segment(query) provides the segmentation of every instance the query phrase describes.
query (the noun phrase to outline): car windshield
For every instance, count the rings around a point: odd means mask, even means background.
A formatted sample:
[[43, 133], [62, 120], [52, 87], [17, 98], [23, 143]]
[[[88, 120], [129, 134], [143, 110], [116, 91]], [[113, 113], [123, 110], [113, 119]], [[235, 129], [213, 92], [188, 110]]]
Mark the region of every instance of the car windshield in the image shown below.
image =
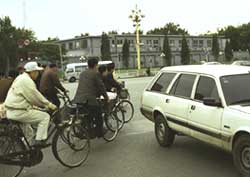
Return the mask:
[[241, 104], [250, 103], [250, 74], [238, 74], [240, 75], [235, 75], [225, 76], [221, 77], [220, 80], [222, 88], [227, 105]]

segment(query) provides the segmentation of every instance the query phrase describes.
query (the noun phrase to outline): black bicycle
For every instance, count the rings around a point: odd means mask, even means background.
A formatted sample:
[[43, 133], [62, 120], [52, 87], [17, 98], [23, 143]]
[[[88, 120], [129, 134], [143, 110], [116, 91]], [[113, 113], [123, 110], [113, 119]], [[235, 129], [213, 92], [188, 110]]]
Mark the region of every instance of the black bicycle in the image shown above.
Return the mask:
[[[117, 91], [117, 98], [115, 100], [114, 108], [113, 108], [117, 113], [120, 124], [123, 126], [124, 123], [127, 123], [133, 118], [134, 114], [134, 107], [130, 100], [130, 95], [127, 89], [126, 88], [122, 88], [118, 93]], [[118, 128], [121, 129], [122, 127]]]
[[[70, 118], [74, 121], [78, 123], [80, 125], [88, 132], [88, 136], [92, 139], [96, 138], [96, 136], [95, 127], [96, 127], [94, 118], [90, 117], [90, 113], [88, 109], [88, 102], [79, 104], [73, 104], [70, 100], [69, 96], [67, 94], [59, 92], [59, 98], [63, 100], [65, 106], [64, 107], [66, 114], [65, 120], [69, 120], [67, 119]], [[112, 108], [111, 108], [110, 104], [106, 103], [103, 99], [97, 98], [98, 103], [99, 103], [102, 115], [103, 123], [103, 131], [104, 129], [103, 139], [108, 142], [112, 141], [117, 137], [119, 130], [120, 122], [118, 118], [117, 112], [118, 111]]]
[[[29, 142], [22, 129], [22, 123], [15, 121], [7, 119], [2, 119], [0, 123], [2, 127], [0, 131], [0, 176], [7, 177], [16, 177], [20, 174], [24, 167], [31, 167], [36, 165], [40, 163], [43, 159], [42, 148], [33, 145]], [[87, 159], [89, 152], [90, 147], [88, 135], [83, 128], [77, 125], [77, 124], [70, 120], [63, 124], [62, 123], [58, 124], [53, 121], [55, 116], [59, 116], [56, 114], [61, 112], [59, 111], [50, 116], [51, 118], [47, 142], [52, 139], [52, 151], [56, 159], [63, 165], [71, 168], [80, 166]], [[76, 136], [76, 129], [81, 132], [81, 136]], [[68, 158], [63, 158], [66, 154]], [[60, 152], [64, 151], [64, 153]]]

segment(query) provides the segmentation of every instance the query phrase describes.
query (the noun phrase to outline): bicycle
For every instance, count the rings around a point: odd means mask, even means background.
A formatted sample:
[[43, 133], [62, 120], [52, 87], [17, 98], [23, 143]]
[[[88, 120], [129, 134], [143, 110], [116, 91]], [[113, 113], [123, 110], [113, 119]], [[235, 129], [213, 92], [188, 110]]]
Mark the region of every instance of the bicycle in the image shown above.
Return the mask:
[[[125, 123], [127, 123], [133, 118], [134, 114], [134, 107], [130, 100], [129, 102], [130, 96], [130, 95], [128, 91], [125, 87], [124, 82], [122, 85], [122, 89], [120, 91], [116, 91], [117, 95], [117, 96], [114, 102], [115, 102], [112, 109], [114, 109], [114, 111], [118, 113], [116, 114], [120, 116], [117, 116], [121, 125], [119, 128], [120, 129], [122, 128]], [[120, 112], [121, 112], [121, 115], [117, 114]]]
[[[4, 125], [0, 132], [0, 154], [1, 176], [8, 177], [17, 177], [22, 171], [24, 167], [31, 167], [36, 165], [40, 163], [43, 159], [42, 147], [35, 146], [30, 143], [24, 133], [21, 127], [22, 123], [5, 118], [1, 120], [1, 124]], [[72, 127], [76, 127], [77, 124], [75, 124], [71, 121], [66, 122], [62, 125], [56, 124], [54, 126], [52, 125], [53, 119], [60, 110], [53, 114], [51, 116], [50, 126], [48, 132], [48, 137], [46, 140], [47, 143], [51, 137], [52, 139], [52, 151], [56, 159], [63, 165], [72, 168], [80, 166], [87, 159], [89, 152], [89, 139], [86, 132], [81, 128], [77, 130], [82, 132], [80, 133], [85, 135], [84, 139], [77, 137], [73, 131]], [[77, 152], [77, 160], [72, 161], [70, 162], [62, 160], [62, 158], [59, 153], [60, 152], [60, 148], [64, 149], [65, 147], [73, 152], [73, 157]]]
[[[88, 132], [88, 136], [92, 139], [96, 138], [94, 124], [91, 120], [90, 114], [88, 108], [88, 102], [83, 103], [79, 104], [73, 104], [70, 100], [69, 96], [67, 94], [59, 92], [59, 98], [60, 98], [64, 101], [65, 105], [68, 109], [68, 116], [75, 122], [77, 122]], [[110, 110], [104, 100], [100, 98], [97, 98], [98, 103], [99, 103], [102, 115], [103, 121], [104, 131], [103, 139], [108, 142], [112, 141], [117, 137], [119, 129], [119, 121], [117, 117], [116, 113], [114, 110]]]

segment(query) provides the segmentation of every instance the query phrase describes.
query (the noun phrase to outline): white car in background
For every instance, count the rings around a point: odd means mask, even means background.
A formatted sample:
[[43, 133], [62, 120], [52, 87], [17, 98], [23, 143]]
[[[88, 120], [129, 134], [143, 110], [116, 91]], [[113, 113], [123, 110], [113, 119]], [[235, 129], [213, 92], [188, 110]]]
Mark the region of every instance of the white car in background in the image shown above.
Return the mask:
[[221, 65], [221, 63], [217, 62], [205, 62], [201, 65]]
[[163, 68], [154, 78], [144, 91], [142, 95], [141, 104], [141, 112], [145, 117], [154, 122], [155, 128], [155, 135], [158, 142], [161, 146], [167, 147], [173, 144], [176, 135], [183, 134], [197, 139], [220, 148], [231, 153], [232, 153], [235, 166], [240, 173], [244, 176], [250, 176], [250, 70], [248, 67], [227, 65], [196, 65], [194, 66], [176, 66]]
[[235, 61], [231, 64], [234, 65], [246, 66], [250, 66], [250, 61], [244, 60], [237, 60], [239, 61]]

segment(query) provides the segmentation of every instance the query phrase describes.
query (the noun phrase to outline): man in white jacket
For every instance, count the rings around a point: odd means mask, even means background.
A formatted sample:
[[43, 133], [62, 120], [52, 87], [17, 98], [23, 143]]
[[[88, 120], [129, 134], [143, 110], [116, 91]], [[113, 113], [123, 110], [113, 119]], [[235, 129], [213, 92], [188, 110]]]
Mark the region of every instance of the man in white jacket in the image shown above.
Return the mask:
[[39, 68], [36, 62], [29, 62], [24, 66], [25, 72], [17, 77], [14, 81], [11, 87], [8, 92], [7, 97], [4, 103], [6, 108], [7, 118], [12, 120], [19, 121], [23, 123], [28, 126], [30, 126], [30, 124], [34, 124], [38, 125], [35, 141], [35, 145], [45, 147], [48, 145], [44, 142], [47, 138], [47, 134], [50, 117], [48, 113], [37, 110], [32, 107], [34, 106], [42, 108], [47, 108], [53, 110], [58, 109], [55, 105], [50, 102], [38, 91], [34, 82], [39, 74], [39, 70], [44, 69], [40, 67]]

